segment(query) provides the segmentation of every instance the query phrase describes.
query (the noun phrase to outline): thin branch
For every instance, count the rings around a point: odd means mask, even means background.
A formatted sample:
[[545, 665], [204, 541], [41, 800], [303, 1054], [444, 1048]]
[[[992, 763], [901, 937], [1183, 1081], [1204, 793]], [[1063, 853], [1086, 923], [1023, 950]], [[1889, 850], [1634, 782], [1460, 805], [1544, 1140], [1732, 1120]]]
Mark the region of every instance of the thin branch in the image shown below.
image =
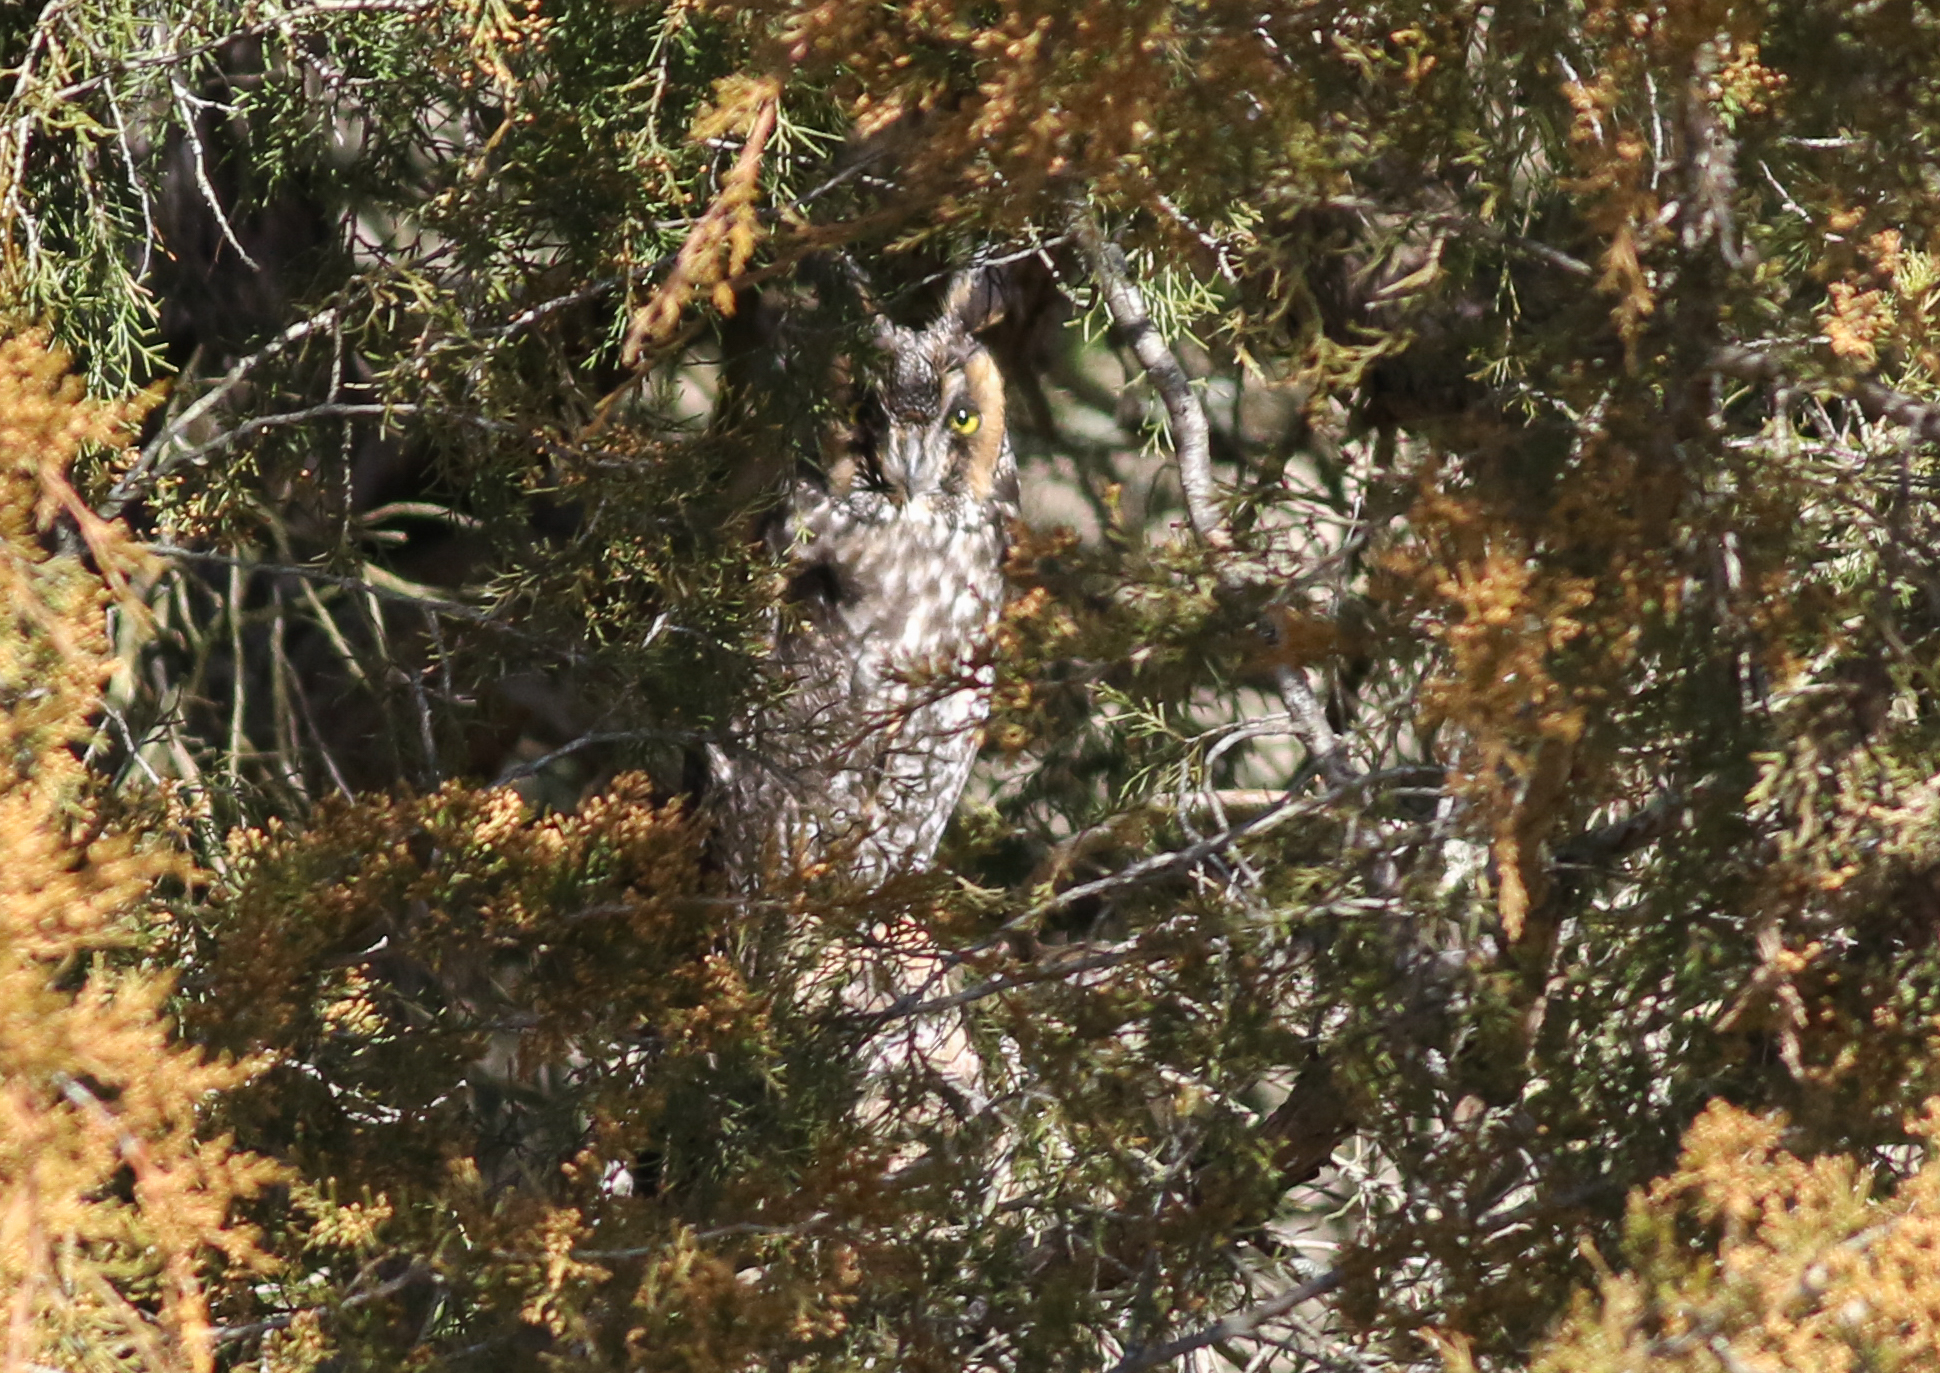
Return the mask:
[[183, 119], [183, 133], [189, 145], [196, 183], [225, 240], [251, 270], [260, 273], [263, 269], [241, 244], [221, 204], [208, 173], [206, 153], [197, 129], [197, 114], [192, 105], [194, 99], [178, 78], [171, 76], [170, 81], [177, 107]]
[[[1197, 535], [1218, 555], [1232, 550], [1234, 542], [1219, 506], [1210, 466], [1210, 425], [1185, 371], [1152, 323], [1143, 296], [1129, 278], [1121, 252], [1103, 236], [1089, 215], [1080, 211], [1072, 221], [1071, 235], [1082, 251], [1114, 321], [1165, 404], [1190, 521]], [[1276, 673], [1276, 685], [1299, 734], [1327, 780], [1338, 787], [1355, 777], [1342, 745], [1303, 675], [1285, 666]], [[1221, 582], [1234, 584], [1229, 570], [1221, 569]]]
[[38, 261], [41, 247], [41, 227], [24, 200], [25, 171], [36, 122], [35, 112], [24, 99], [38, 62], [52, 44], [53, 22], [64, 7], [65, 0], [50, 0], [35, 21], [32, 38], [20, 62], [14, 69], [15, 81], [7, 103], [21, 106], [25, 111], [9, 127], [9, 138], [0, 144], [0, 155], [6, 156], [10, 165], [7, 170], [4, 198], [0, 198], [0, 232], [8, 231], [17, 220], [27, 235], [26, 262], [30, 266]]
[[246, 706], [243, 606], [253, 568], [240, 558], [228, 566], [230, 574], [226, 607], [232, 659], [228, 770], [231, 787], [240, 785], [243, 753], [248, 742], [246, 727]]
[[953, 993], [921, 1000], [921, 991], [903, 996], [880, 1010], [862, 1013], [854, 1018], [865, 1023], [878, 1025], [897, 1020], [919, 1017], [972, 1004], [1008, 990], [1050, 981], [1057, 981], [1089, 972], [1106, 970], [1124, 963], [1138, 952], [1136, 945], [1088, 954], [1041, 966], [1034, 966], [1007, 976], [991, 978]]
[[357, 578], [328, 572], [318, 568], [257, 562], [218, 553], [186, 549], [162, 543], [137, 544], [142, 550], [177, 560], [227, 567], [242, 567], [261, 574], [290, 576], [364, 593], [377, 598], [500, 629], [509, 629], [487, 613], [458, 603], [413, 595]]
[[439, 0], [318, 0], [267, 20], [238, 28], [190, 48], [129, 58], [115, 62], [105, 70], [53, 93], [54, 102], [70, 102], [119, 76], [134, 71], [185, 63], [210, 54], [236, 41], [261, 36], [296, 25], [308, 19], [363, 13], [415, 16], [432, 13], [439, 9]]
[[1270, 831], [1289, 820], [1319, 813], [1355, 791], [1382, 782], [1420, 778], [1422, 770], [1417, 767], [1405, 767], [1349, 776], [1319, 796], [1300, 798], [1288, 793], [1276, 805], [1185, 848], [1143, 859], [1111, 875], [1067, 889], [1027, 912], [1028, 921], [1059, 913], [1079, 901], [1121, 890], [1192, 868], [1245, 838]]
[[[1251, 1335], [1263, 1325], [1290, 1312], [1306, 1302], [1330, 1294], [1341, 1286], [1346, 1274], [1338, 1266], [1258, 1304], [1228, 1316], [1200, 1330], [1156, 1348], [1131, 1350], [1107, 1373], [1137, 1373], [1211, 1345]], [[1608, 1179], [1599, 1179], [1562, 1193], [1549, 1204], [1571, 1205], [1610, 1188]], [[1482, 1221], [1478, 1229], [1484, 1234], [1494, 1234], [1521, 1222], [1531, 1211], [1525, 1206]], [[1848, 1246], [1862, 1248], [1886, 1228], [1876, 1227], [1846, 1242]]]
[[1202, 1348], [1249, 1335], [1263, 1325], [1288, 1313], [1307, 1302], [1336, 1291], [1344, 1280], [1344, 1272], [1338, 1266], [1256, 1305], [1234, 1313], [1207, 1327], [1158, 1347], [1131, 1350], [1108, 1373], [1136, 1373], [1179, 1358]]
[[1786, 146], [1820, 150], [1838, 150], [1870, 146], [1871, 138], [1841, 136], [1827, 137], [1812, 137], [1782, 136], [1775, 141], [1782, 146]]
[[199, 462], [209, 455], [253, 434], [271, 429], [293, 427], [319, 419], [345, 419], [405, 416], [442, 417], [496, 433], [519, 433], [514, 424], [458, 410], [436, 410], [406, 402], [381, 402], [359, 403], [324, 402], [299, 410], [260, 416], [247, 421], [196, 447], [181, 450], [169, 460], [168, 467]]
[[185, 450], [175, 460], [177, 464], [198, 462], [205, 457], [255, 433], [277, 428], [292, 427], [317, 419], [381, 417], [420, 414], [420, 407], [407, 403], [334, 403], [326, 402], [301, 410], [255, 417], [194, 448]]
[[1585, 278], [1595, 276], [1595, 269], [1589, 264], [1538, 240], [1514, 233], [1468, 214], [1448, 213], [1431, 216], [1429, 223], [1455, 228], [1460, 232], [1484, 238], [1498, 245], [1524, 254], [1571, 275]]
[[[1940, 443], [1940, 404], [1922, 401], [1888, 387], [1871, 378], [1857, 378], [1844, 382], [1832, 381], [1825, 383], [1826, 390], [1842, 391], [1870, 421], [1898, 424], [1912, 431], [1922, 441]], [[1786, 370], [1780, 360], [1770, 354], [1736, 345], [1719, 349], [1710, 359], [1711, 370], [1758, 386], [1787, 380]]]
[[143, 221], [143, 237], [141, 260], [134, 274], [137, 281], [145, 281], [149, 278], [154, 248], [159, 240], [152, 213], [152, 205], [147, 186], [138, 169], [128, 128], [119, 103], [115, 98], [113, 89], [110, 85], [106, 93], [108, 106], [112, 116], [128, 184], [137, 201]]
[[549, 299], [527, 309], [499, 328], [480, 331], [479, 337], [499, 341], [510, 339], [552, 314], [575, 305], [606, 295], [635, 279], [642, 278], [670, 264], [675, 255], [669, 254], [653, 262], [630, 270], [627, 274], [604, 278], [567, 294]]
[[[313, 1308], [327, 1314], [353, 1309], [393, 1296], [409, 1287], [436, 1278], [433, 1270], [416, 1262], [396, 1277], [369, 1291], [347, 1297], [335, 1307]], [[292, 1311], [245, 1325], [221, 1327], [212, 1332], [214, 1343], [218, 1347], [239, 1341], [251, 1339], [288, 1327], [303, 1311]]]
[[588, 748], [604, 744], [654, 741], [687, 743], [696, 742], [698, 737], [670, 731], [644, 730], [588, 732], [538, 758], [504, 770], [495, 779], [496, 786], [534, 776], [556, 761]]
[[341, 313], [338, 307], [331, 307], [294, 324], [252, 354], [237, 361], [219, 383], [162, 428], [144, 448], [137, 463], [117, 481], [99, 511], [104, 519], [115, 519], [143, 484], [183, 458], [175, 458], [158, 471], [156, 466], [166, 448], [177, 442], [186, 429], [224, 401], [260, 365], [308, 336], [337, 324]]
[[1032, 908], [1029, 916], [1035, 921], [1058, 913], [1084, 900], [1108, 894], [1191, 869], [1248, 836], [1269, 831], [1289, 819], [1315, 813], [1341, 798], [1349, 788], [1336, 788], [1319, 797], [1302, 800], [1289, 794], [1280, 804], [1180, 850], [1154, 855], [1132, 864], [1118, 872], [1066, 890]]
[[293, 702], [291, 671], [286, 649], [288, 619], [282, 586], [272, 582], [270, 586], [272, 615], [269, 639], [269, 664], [271, 687], [273, 752], [282, 780], [307, 807], [309, 791], [301, 764], [301, 748]]
[[[788, 1224], [737, 1223], [691, 1232], [691, 1238], [703, 1242], [716, 1239], [745, 1236], [766, 1237], [791, 1237], [805, 1234], [833, 1218], [830, 1212], [820, 1211], [802, 1220]], [[663, 1244], [607, 1250], [577, 1249], [572, 1251], [574, 1259], [598, 1262], [623, 1261], [665, 1253], [669, 1245]], [[504, 1257], [519, 1257], [507, 1253]]]
[[[345, 778], [318, 724], [300, 679], [285, 656], [283, 668], [299, 712], [314, 741], [325, 768], [338, 792], [346, 800], [354, 800], [354, 793]], [[281, 654], [282, 649], [280, 645], [275, 650]]]
[[[429, 784], [434, 788], [442, 783], [443, 777], [435, 728], [428, 695], [424, 683], [424, 674], [430, 669], [427, 663], [424, 668], [404, 671], [415, 706], [421, 746], [424, 752]], [[422, 611], [432, 637], [437, 635], [437, 619], [435, 610], [427, 608]]]

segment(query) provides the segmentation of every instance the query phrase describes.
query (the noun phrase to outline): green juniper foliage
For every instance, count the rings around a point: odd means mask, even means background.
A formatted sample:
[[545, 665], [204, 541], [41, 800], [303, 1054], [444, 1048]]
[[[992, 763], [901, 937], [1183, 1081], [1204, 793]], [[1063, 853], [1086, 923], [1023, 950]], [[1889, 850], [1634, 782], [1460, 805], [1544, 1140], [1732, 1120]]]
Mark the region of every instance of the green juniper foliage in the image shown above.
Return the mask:
[[[0, 412], [6, 459], [44, 485], [19, 499], [22, 549], [113, 582], [113, 671], [76, 696], [79, 807], [168, 850], [115, 913], [3, 951], [53, 1006], [116, 984], [169, 995], [177, 1043], [145, 1087], [140, 1054], [59, 1068], [43, 1049], [0, 1061], [8, 1111], [96, 1131], [119, 1110], [180, 1153], [192, 1115], [224, 1169], [228, 1230], [173, 1221], [147, 1251], [71, 1219], [138, 1202], [140, 1132], [62, 1182], [74, 1195], [0, 1214], [0, 1270], [20, 1287], [7, 1360], [55, 1368], [931, 1369], [1820, 1367], [1918, 1367], [1923, 1324], [1834, 1318], [1871, 1279], [1813, 1280], [1814, 1255], [1868, 1253], [1872, 1225], [1923, 1226], [1940, 1019], [1940, 572], [1933, 504], [1940, 436], [1940, 14], [1924, 3], [1322, 0], [633, 0], [38, 0], [0, 12], [0, 321], [35, 378], [58, 339], [95, 395], [156, 401], [131, 441]], [[1024, 488], [984, 754], [933, 870], [860, 891], [835, 864], [745, 893], [724, 877], [703, 762], [784, 691], [768, 658], [787, 578], [761, 534], [794, 474], [827, 467], [856, 411], [876, 315], [922, 324], [967, 264], [987, 265], [1008, 308], [983, 338], [1003, 367]], [[913, 1051], [942, 1001], [968, 1071]], [[932, 1004], [884, 994], [914, 958], [935, 963]], [[2, 1149], [0, 1197], [33, 1193]]]

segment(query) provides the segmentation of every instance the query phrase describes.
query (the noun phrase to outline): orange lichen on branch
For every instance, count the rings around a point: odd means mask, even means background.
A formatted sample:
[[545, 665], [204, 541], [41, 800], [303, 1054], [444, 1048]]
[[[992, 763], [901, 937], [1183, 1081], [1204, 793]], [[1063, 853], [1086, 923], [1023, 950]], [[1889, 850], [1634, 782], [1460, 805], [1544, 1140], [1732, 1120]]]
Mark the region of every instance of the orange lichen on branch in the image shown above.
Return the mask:
[[[239, 1274], [265, 1266], [251, 1230], [230, 1225], [230, 1210], [275, 1174], [265, 1162], [198, 1135], [197, 1107], [210, 1095], [252, 1075], [253, 1067], [211, 1063], [173, 1041], [164, 1013], [165, 981], [111, 972], [100, 955], [129, 939], [125, 921], [159, 881], [188, 875], [186, 855], [109, 821], [93, 781], [70, 747], [86, 738], [113, 660], [106, 625], [111, 579], [123, 586], [140, 564], [121, 526], [101, 523], [79, 506], [65, 473], [84, 445], [123, 446], [140, 408], [90, 401], [42, 334], [27, 331], [0, 341], [0, 589], [10, 612], [0, 619], [0, 900], [0, 1284], [9, 1294], [3, 1366], [66, 1364], [71, 1349], [131, 1349], [144, 1369], [211, 1369], [213, 1338], [204, 1292], [203, 1261], [215, 1251]], [[98, 565], [50, 551], [43, 535], [62, 514], [75, 521]], [[93, 970], [75, 986], [74, 969], [93, 959]]]

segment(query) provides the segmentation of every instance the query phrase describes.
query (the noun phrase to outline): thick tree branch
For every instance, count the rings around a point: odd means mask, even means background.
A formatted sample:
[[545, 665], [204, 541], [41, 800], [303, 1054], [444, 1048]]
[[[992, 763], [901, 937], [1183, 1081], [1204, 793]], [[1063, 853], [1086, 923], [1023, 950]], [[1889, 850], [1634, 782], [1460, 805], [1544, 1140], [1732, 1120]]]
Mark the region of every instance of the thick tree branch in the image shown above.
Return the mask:
[[1198, 536], [1217, 552], [1231, 549], [1232, 538], [1218, 504], [1210, 466], [1210, 426], [1187, 375], [1151, 321], [1144, 299], [1129, 277], [1121, 252], [1105, 239], [1090, 216], [1081, 212], [1074, 218], [1072, 231], [1116, 325], [1156, 388], [1166, 408], [1190, 522]]
[[[1121, 251], [1104, 238], [1093, 218], [1081, 211], [1073, 219], [1071, 231], [1102, 294], [1111, 317], [1164, 402], [1189, 518], [1196, 535], [1217, 555], [1231, 552], [1234, 541], [1219, 503], [1211, 471], [1210, 424], [1186, 373], [1152, 322], [1144, 298], [1129, 276]], [[1328, 781], [1337, 787], [1353, 780], [1354, 774], [1316, 696], [1300, 673], [1284, 666], [1276, 672], [1276, 686], [1299, 734]], [[1221, 584], [1234, 584], [1229, 569], [1221, 568]]]
[[1577, 836], [1556, 849], [1552, 865], [1557, 869], [1584, 868], [1611, 861], [1655, 841], [1671, 830], [1679, 813], [1691, 799], [1682, 791], [1673, 790], [1662, 795], [1635, 813]]
[[1276, 669], [1276, 686], [1283, 703], [1296, 723], [1296, 729], [1329, 782], [1337, 787], [1351, 782], [1356, 774], [1345, 758], [1341, 742], [1326, 718], [1326, 714], [1303, 675], [1290, 666], [1282, 665]]

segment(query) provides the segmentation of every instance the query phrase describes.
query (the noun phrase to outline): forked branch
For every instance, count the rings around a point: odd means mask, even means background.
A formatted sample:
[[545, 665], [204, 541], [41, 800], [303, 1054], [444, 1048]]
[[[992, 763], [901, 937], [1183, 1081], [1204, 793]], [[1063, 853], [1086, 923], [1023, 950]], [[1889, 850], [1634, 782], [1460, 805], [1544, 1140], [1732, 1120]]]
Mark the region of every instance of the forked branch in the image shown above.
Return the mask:
[[[1870, 421], [1901, 425], [1925, 442], [1940, 442], [1940, 404], [1924, 401], [1895, 390], [1871, 378], [1857, 378], [1844, 385], [1845, 394]], [[1711, 358], [1710, 365], [1717, 373], [1756, 385], [1784, 384], [1788, 378], [1781, 360], [1769, 353], [1735, 345], [1720, 348]], [[1835, 383], [1828, 389], [1839, 390]]]

